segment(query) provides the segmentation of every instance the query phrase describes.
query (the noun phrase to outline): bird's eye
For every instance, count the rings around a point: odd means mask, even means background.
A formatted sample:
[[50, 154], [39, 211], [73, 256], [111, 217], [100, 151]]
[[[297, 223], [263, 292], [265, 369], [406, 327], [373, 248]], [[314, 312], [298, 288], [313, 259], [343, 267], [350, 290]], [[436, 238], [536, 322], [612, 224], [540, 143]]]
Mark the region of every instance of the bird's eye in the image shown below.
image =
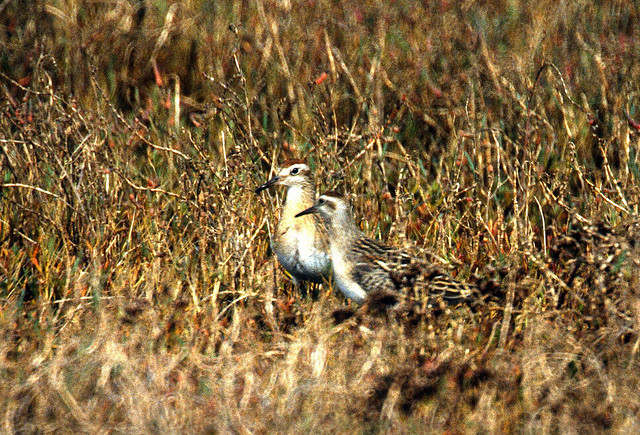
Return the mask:
[[296, 175], [299, 171], [299, 168], [295, 167], [290, 171], [291, 176], [292, 175]]
[[318, 203], [319, 205], [324, 204], [325, 200], [323, 198], [319, 198]]

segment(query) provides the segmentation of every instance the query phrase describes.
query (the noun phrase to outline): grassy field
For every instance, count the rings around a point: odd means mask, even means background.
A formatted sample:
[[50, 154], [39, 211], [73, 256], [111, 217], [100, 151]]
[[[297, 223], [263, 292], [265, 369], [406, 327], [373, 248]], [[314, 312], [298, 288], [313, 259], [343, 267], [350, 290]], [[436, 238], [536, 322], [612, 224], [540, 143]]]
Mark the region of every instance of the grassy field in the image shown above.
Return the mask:
[[[317, 432], [414, 433], [549, 433], [640, 432], [640, 225], [637, 220], [640, 174], [640, 3], [636, 1], [348, 1], [344, 0], [156, 1], [8, 0], [0, 4], [0, 167], [0, 425], [5, 433], [313, 433]], [[365, 234], [419, 253], [429, 249], [443, 259], [457, 279], [478, 284], [490, 303], [477, 312], [457, 308], [404, 319], [363, 310], [340, 322], [355, 307], [326, 285], [315, 298], [302, 295], [279, 268], [268, 246], [284, 192], [254, 195], [253, 190], [289, 158], [304, 158], [315, 172], [318, 191], [338, 190], [348, 195]]]

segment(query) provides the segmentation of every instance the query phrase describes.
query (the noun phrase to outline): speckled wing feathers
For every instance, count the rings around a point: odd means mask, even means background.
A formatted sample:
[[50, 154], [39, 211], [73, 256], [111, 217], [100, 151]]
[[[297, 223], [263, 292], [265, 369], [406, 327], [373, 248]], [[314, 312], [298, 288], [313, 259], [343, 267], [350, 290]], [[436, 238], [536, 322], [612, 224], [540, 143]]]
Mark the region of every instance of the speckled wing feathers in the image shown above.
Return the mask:
[[479, 294], [477, 288], [471, 285], [458, 282], [445, 271], [442, 267], [413, 257], [401, 250], [381, 244], [372, 239], [364, 238], [357, 241], [353, 246], [350, 256], [356, 260], [356, 266], [351, 270], [352, 279], [358, 283], [367, 293], [385, 291], [399, 292], [429, 305], [435, 304], [455, 305], [477, 301]]

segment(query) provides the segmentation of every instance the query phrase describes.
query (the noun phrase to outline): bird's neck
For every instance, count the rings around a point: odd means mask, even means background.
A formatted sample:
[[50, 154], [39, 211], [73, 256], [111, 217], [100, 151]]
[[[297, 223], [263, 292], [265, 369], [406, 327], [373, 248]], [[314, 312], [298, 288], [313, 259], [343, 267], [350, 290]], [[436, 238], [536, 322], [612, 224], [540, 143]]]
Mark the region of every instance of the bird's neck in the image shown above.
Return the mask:
[[330, 242], [335, 245], [348, 246], [358, 239], [365, 237], [356, 223], [350, 210], [348, 213], [343, 213], [333, 216], [331, 221], [328, 226], [328, 230], [330, 238]]
[[314, 193], [311, 185], [299, 185], [295, 186], [292, 186], [287, 189], [285, 200], [282, 213], [283, 217], [293, 218], [298, 213], [314, 205], [315, 201]]

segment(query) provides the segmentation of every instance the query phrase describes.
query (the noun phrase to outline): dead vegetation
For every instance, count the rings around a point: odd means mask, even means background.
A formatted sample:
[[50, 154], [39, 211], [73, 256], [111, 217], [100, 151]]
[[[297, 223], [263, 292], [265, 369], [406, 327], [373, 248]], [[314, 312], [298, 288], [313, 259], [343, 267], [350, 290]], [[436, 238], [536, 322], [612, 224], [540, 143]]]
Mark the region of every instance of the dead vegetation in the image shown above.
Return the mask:
[[[631, 2], [445, 2], [249, 1], [245, 2], [65, 1], [9, 2], [0, 5], [1, 95], [0, 308], [0, 420], [5, 433], [68, 432], [443, 432], [638, 432], [640, 403], [638, 243], [638, 85], [640, 81], [638, 7]], [[253, 189], [268, 177], [271, 167], [291, 157], [304, 157], [315, 170], [319, 190], [341, 190], [351, 197], [366, 234], [443, 259], [459, 279], [478, 283], [490, 302], [478, 312], [460, 309], [394, 315], [367, 307], [356, 312], [343, 298], [323, 288], [316, 299], [302, 297], [276, 266], [267, 246], [280, 195], [254, 197]]]

